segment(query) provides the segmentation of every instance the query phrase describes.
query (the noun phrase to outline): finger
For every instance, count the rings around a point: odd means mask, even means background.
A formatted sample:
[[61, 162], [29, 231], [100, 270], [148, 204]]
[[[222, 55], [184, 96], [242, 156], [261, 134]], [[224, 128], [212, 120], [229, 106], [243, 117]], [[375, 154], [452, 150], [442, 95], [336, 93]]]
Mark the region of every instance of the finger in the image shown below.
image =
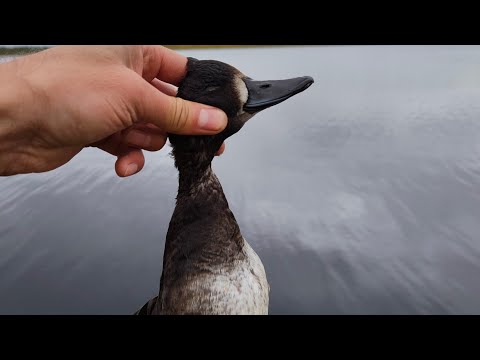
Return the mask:
[[172, 96], [176, 96], [178, 88], [173, 85], [167, 83], [157, 79], [153, 79], [151, 83], [152, 85], [160, 91], [167, 95]]
[[225, 113], [219, 109], [213, 107], [166, 95], [143, 81], [139, 85], [139, 92], [132, 98], [132, 102], [136, 105], [137, 113], [140, 119], [145, 122], [152, 123], [167, 132], [179, 134], [204, 135], [215, 134], [220, 132], [227, 126], [227, 117]]
[[205, 135], [220, 133], [227, 125], [227, 117], [225, 113], [219, 109], [206, 105], [185, 100], [180, 98], [169, 96], [159, 91], [148, 83], [139, 78], [135, 91], [130, 92], [130, 101], [135, 107], [138, 118], [145, 122], [154, 124], [166, 132], [178, 134]]
[[145, 159], [141, 150], [137, 149], [129, 148], [124, 148], [121, 155], [118, 158], [115, 164], [115, 171], [119, 177], [127, 177], [135, 174], [139, 172], [144, 167]]
[[167, 138], [165, 132], [156, 127], [155, 128], [147, 127], [146, 125], [142, 126], [137, 126], [142, 124], [136, 124], [138, 125], [133, 127], [124, 132], [124, 142], [128, 145], [132, 147], [143, 149], [149, 151], [157, 151], [161, 149], [165, 145]]
[[223, 154], [225, 150], [225, 143], [222, 143], [221, 147], [219, 149], [215, 154], [217, 156], [219, 156]]
[[115, 156], [118, 156], [121, 152], [121, 147], [123, 144], [123, 139], [121, 134], [120, 133], [116, 133], [101, 141], [91, 144], [90, 146], [98, 148]]
[[164, 133], [166, 133], [157, 126], [155, 124], [143, 122], [139, 122], [139, 123], [134, 124], [131, 128], [137, 129], [143, 131], [148, 131], [151, 129], [157, 131], [159, 131]]
[[103, 141], [92, 145], [97, 147], [109, 153], [118, 157], [115, 165], [115, 169], [118, 176], [123, 177], [130, 176], [138, 172], [143, 168], [145, 159], [141, 150], [128, 147], [123, 141], [122, 135], [120, 133], [116, 133]]
[[144, 62], [143, 70], [142, 74], [143, 78], [150, 82], [155, 78], [171, 84], [178, 85], [185, 75], [186, 71], [187, 58], [184, 56], [174, 51], [159, 45], [142, 46]]
[[[125, 145], [150, 151], [158, 151], [165, 145], [167, 137], [166, 133], [153, 124], [141, 123], [137, 123], [121, 132], [118, 132], [98, 142], [89, 145], [98, 148], [118, 157], [123, 150]], [[135, 135], [138, 131], [138, 136]]]

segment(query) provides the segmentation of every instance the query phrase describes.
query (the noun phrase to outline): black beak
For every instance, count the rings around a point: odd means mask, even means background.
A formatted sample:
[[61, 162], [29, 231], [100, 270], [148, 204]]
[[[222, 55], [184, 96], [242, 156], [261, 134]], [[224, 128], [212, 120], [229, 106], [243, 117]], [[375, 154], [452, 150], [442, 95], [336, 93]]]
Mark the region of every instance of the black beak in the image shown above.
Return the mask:
[[244, 106], [244, 110], [248, 112], [253, 113], [263, 110], [274, 105], [278, 104], [299, 93], [305, 90], [314, 83], [313, 77], [306, 76], [291, 79], [283, 80], [259, 81], [252, 80], [247, 78], [243, 79], [248, 90], [249, 96], [247, 102]]

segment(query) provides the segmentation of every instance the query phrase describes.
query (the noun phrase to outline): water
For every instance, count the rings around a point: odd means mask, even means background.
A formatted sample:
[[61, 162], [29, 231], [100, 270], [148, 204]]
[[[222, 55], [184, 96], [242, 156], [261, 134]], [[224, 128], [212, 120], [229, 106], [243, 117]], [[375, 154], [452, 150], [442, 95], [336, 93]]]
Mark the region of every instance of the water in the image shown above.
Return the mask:
[[[480, 314], [480, 153], [480, 46], [358, 46], [182, 51], [189, 56], [227, 61], [253, 78], [271, 79], [310, 75], [317, 82], [305, 92], [253, 118], [240, 133], [227, 141], [227, 152], [213, 163], [243, 233], [263, 261], [271, 287], [270, 314]], [[129, 179], [118, 179], [114, 172], [114, 157], [88, 148], [63, 168], [48, 173], [0, 178], [0, 314], [131, 314], [158, 292], [165, 235], [173, 208], [178, 180], [167, 147], [158, 153], [148, 153], [144, 171]]]

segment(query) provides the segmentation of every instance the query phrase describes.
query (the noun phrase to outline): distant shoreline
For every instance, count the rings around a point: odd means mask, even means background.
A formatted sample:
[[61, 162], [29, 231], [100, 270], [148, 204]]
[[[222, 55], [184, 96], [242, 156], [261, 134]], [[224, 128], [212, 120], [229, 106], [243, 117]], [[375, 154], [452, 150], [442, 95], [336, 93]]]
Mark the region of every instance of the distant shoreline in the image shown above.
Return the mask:
[[0, 47], [0, 56], [6, 56], [21, 55], [25, 55], [38, 52], [46, 49], [49, 47], [26, 47], [10, 48]]
[[[165, 45], [166, 47], [177, 50], [190, 49], [198, 49], [221, 48], [237, 48], [260, 47], [268, 47], [289, 46], [287, 45]], [[6, 56], [25, 55], [38, 52], [44, 50], [49, 48], [47, 47], [20, 47], [12, 48], [0, 47], [0, 56]]]

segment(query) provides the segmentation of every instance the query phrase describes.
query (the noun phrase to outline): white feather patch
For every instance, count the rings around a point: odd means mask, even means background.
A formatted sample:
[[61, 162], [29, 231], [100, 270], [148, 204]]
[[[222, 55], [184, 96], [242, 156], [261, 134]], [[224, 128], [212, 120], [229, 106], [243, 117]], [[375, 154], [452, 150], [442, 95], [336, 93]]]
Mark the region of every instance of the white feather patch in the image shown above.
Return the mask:
[[241, 78], [237, 77], [235, 79], [235, 87], [237, 91], [239, 99], [241, 100], [242, 107], [245, 105], [248, 100], [248, 90], [245, 83]]

